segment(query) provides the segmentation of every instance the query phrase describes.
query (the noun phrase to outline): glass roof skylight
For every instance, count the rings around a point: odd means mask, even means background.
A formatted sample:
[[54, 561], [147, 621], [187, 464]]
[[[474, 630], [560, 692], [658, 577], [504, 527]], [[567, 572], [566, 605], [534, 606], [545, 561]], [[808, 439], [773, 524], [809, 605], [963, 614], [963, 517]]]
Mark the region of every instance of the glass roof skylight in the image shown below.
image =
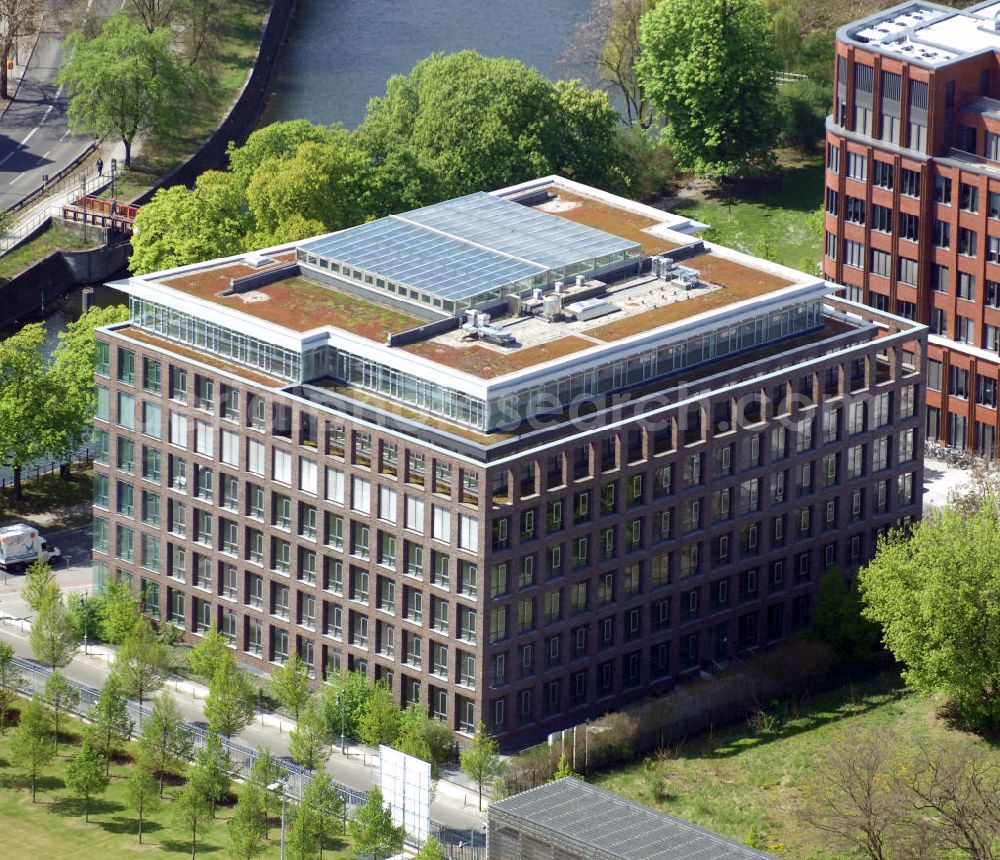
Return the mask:
[[399, 215], [394, 215], [303, 243], [299, 250], [330, 262], [355, 268], [448, 301], [467, 301], [509, 285], [583, 263], [590, 270], [600, 259], [638, 255], [639, 244], [563, 218], [539, 212], [515, 202], [480, 192]]

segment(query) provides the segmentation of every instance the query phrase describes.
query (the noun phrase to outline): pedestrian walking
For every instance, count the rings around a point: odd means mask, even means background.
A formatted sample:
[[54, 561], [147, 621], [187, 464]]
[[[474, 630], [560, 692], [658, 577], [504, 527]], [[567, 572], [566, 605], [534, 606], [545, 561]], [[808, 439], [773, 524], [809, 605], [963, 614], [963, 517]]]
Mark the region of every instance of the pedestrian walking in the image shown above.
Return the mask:
[[99, 177], [103, 177], [103, 168], [104, 164], [103, 159], [99, 157], [96, 163], [96, 167]]

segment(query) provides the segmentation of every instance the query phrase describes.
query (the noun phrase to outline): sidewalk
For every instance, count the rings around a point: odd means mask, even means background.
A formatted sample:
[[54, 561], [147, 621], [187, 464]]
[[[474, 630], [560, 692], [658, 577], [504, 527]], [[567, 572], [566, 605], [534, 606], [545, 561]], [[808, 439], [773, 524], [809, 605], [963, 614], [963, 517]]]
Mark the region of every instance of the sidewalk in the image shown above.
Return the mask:
[[[39, 229], [51, 218], [60, 214], [62, 207], [70, 203], [82, 194], [95, 195], [111, 185], [111, 180], [107, 170], [99, 177], [91, 163], [99, 157], [109, 166], [112, 159], [117, 158], [120, 163], [124, 163], [124, 145], [119, 142], [115, 144], [103, 143], [75, 170], [54, 186], [52, 192], [16, 215], [9, 229], [0, 235], [0, 256], [12, 251]], [[133, 146], [133, 153], [138, 149]]]
[[[478, 810], [478, 790], [460, 770], [448, 769], [436, 783], [430, 816], [439, 823], [459, 831], [470, 830], [481, 833], [485, 818]], [[378, 750], [351, 742], [344, 757], [338, 744], [334, 744], [326, 769], [336, 781], [349, 788], [366, 791], [378, 785]], [[263, 745], [279, 757], [289, 757], [289, 734], [296, 728], [294, 721], [273, 713], [258, 710], [254, 723], [233, 739], [252, 749]], [[97, 689], [101, 688], [110, 673], [114, 658], [114, 650], [104, 645], [88, 645], [85, 653], [81, 650], [63, 672], [71, 681]], [[186, 720], [196, 725], [205, 725], [203, 705], [208, 690], [203, 684], [171, 675], [164, 688], [174, 695]], [[0, 640], [10, 643], [19, 657], [32, 658], [28, 643], [30, 620], [26, 612], [0, 616]]]

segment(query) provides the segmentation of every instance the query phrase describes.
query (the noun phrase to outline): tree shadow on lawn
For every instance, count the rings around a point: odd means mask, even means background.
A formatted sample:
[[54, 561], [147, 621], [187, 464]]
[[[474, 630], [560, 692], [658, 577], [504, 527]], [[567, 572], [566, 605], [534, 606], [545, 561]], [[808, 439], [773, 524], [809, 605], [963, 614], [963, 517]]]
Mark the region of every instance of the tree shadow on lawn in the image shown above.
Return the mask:
[[[722, 183], [704, 192], [704, 200], [719, 204], [756, 204], [768, 209], [813, 213], [823, 204], [823, 165], [820, 160], [816, 163], [778, 169], [766, 175], [733, 182]], [[696, 208], [700, 202], [697, 198], [688, 198], [677, 201], [672, 208], [678, 212]]]
[[[165, 850], [182, 854], [189, 854], [191, 851], [191, 843], [190, 839], [186, 840], [170, 839], [159, 840], [158, 844]], [[203, 841], [201, 836], [199, 836], [197, 847], [197, 855], [199, 855], [218, 852], [222, 850], [222, 846], [213, 844], [211, 842]]]
[[[120, 835], [131, 835], [137, 837], [139, 829], [139, 819], [126, 815], [116, 815], [105, 821], [98, 822], [100, 827], [107, 832]], [[163, 825], [148, 817], [144, 819], [142, 828], [143, 836], [163, 830]]]
[[[52, 801], [48, 806], [49, 811], [63, 817], [71, 817], [83, 819], [85, 815], [85, 801], [81, 798], [70, 796], [64, 796]], [[98, 797], [90, 797], [88, 814], [92, 824], [95, 816], [124, 812], [123, 804]]]
[[805, 700], [779, 703], [760, 708], [762, 725], [756, 727], [736, 724], [722, 731], [724, 736], [715, 740], [697, 739], [688, 749], [681, 745], [677, 751], [677, 758], [702, 759], [720, 759], [729, 758], [776, 741], [787, 739], [846, 719], [859, 716], [902, 699], [907, 695], [906, 688], [897, 685], [896, 689], [872, 691], [859, 695], [855, 687], [847, 689], [843, 701], [815, 703]]
[[[7, 773], [0, 776], [0, 788], [18, 791], [31, 791], [31, 781], [30, 776], [24, 773]], [[43, 793], [60, 790], [65, 788], [65, 783], [60, 777], [42, 774], [36, 778], [36, 792], [40, 800]]]

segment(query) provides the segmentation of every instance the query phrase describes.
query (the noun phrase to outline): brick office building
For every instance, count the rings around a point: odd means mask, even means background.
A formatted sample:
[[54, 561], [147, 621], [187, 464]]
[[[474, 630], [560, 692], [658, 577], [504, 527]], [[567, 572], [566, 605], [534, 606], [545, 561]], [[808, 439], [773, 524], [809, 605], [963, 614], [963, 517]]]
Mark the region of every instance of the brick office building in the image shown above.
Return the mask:
[[290, 246], [129, 279], [116, 285], [130, 295], [132, 320], [100, 331], [94, 537], [96, 577], [125, 576], [142, 592], [150, 615], [178, 622], [192, 638], [216, 624], [247, 664], [267, 668], [297, 650], [314, 673], [354, 668], [390, 683], [400, 702], [419, 700], [461, 732], [483, 720], [507, 747], [522, 744], [786, 636], [807, 621], [817, 578], [829, 564], [848, 572], [870, 556], [878, 532], [921, 513], [924, 326], [829, 297], [827, 282], [695, 239], [686, 220], [553, 177], [492, 194], [477, 194]]
[[990, 458], [997, 457], [998, 383], [1000, 376], [1000, 36], [1000, 2], [984, 2], [961, 11], [923, 1], [897, 6], [841, 28], [837, 37], [834, 112], [827, 122], [826, 218], [825, 277], [847, 286], [848, 297], [926, 324], [930, 327], [927, 397], [927, 437]]

